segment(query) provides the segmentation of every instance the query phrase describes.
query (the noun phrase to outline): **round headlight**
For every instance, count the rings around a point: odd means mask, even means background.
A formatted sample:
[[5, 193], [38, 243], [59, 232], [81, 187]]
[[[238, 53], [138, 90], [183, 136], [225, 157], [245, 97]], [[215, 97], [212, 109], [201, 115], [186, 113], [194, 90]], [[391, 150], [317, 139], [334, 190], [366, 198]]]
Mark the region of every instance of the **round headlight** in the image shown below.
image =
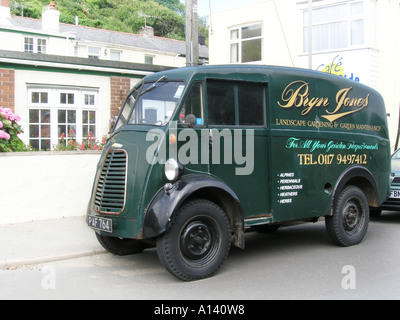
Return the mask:
[[170, 181], [174, 181], [178, 179], [183, 172], [183, 167], [176, 159], [172, 158], [171, 158], [166, 161], [164, 169], [166, 178]]

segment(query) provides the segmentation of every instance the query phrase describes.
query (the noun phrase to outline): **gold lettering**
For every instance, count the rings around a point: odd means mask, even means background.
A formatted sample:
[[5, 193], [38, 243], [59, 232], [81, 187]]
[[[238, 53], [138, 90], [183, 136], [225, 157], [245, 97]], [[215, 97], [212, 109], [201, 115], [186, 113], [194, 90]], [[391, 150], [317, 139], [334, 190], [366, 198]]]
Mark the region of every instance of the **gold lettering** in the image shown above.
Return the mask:
[[[294, 106], [299, 107], [303, 106], [303, 101], [305, 96], [308, 96], [308, 85], [306, 82], [302, 81], [295, 81], [288, 85], [285, 89], [282, 94], [282, 101], [287, 103], [286, 104], [282, 104], [278, 101], [278, 105], [283, 108], [290, 108]], [[300, 85], [299, 86], [296, 91], [292, 88], [297, 85], [298, 84]]]
[[[355, 98], [349, 97], [349, 93], [354, 88], [350, 87], [339, 90], [336, 95], [336, 105], [334, 109], [330, 111], [328, 108], [330, 104], [328, 97], [309, 97], [309, 83], [301, 80], [297, 80], [289, 84], [282, 93], [281, 101], [277, 102], [280, 107], [286, 109], [294, 107], [299, 108], [303, 108], [300, 115], [304, 116], [310, 113], [315, 108], [325, 108], [327, 115], [323, 115], [321, 116], [332, 123], [337, 120], [346, 116], [360, 111], [369, 105], [369, 94], [364, 98], [357, 97]], [[344, 108], [353, 108], [349, 111], [345, 111]], [[283, 124], [281, 121], [280, 125]]]
[[[369, 103], [369, 93], [364, 100], [364, 98], [349, 98], [348, 95], [352, 88], [352, 87], [339, 90], [336, 97], [337, 106], [333, 112], [326, 111], [329, 115], [325, 116], [321, 116], [330, 121], [333, 122], [341, 118], [360, 111], [367, 107]], [[350, 111], [339, 113], [339, 111], [344, 107], [358, 107]]]
[[329, 107], [329, 102], [328, 98], [323, 98], [317, 97], [309, 98], [309, 84], [303, 81], [299, 80], [291, 83], [285, 88], [282, 94], [282, 100], [285, 104], [278, 101], [278, 105], [283, 108], [289, 108], [294, 107], [298, 108], [302, 107], [305, 109], [301, 111], [301, 115], [306, 115], [315, 107]]

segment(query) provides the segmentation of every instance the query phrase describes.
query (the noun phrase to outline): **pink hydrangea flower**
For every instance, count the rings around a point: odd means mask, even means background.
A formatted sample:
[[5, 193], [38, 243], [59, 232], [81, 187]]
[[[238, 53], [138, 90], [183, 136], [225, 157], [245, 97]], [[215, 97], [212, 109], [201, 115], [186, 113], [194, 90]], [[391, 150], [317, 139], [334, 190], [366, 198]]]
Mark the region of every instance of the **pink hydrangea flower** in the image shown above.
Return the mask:
[[14, 121], [18, 121], [17, 122], [21, 120], [20, 116], [16, 115], [18, 114], [13, 113], [11, 109], [9, 108], [0, 108], [0, 114], [4, 116], [6, 120]]
[[3, 126], [3, 124], [0, 120], [0, 130]]
[[0, 130], [0, 139], [3, 139], [10, 140], [10, 135], [6, 132], [2, 130]]

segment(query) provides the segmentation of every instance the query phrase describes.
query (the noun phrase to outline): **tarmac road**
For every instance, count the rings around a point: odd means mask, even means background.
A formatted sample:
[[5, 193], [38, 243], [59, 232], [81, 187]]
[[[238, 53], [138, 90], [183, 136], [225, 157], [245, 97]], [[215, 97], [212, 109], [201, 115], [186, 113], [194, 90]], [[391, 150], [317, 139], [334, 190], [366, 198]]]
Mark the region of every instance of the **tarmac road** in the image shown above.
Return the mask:
[[[344, 248], [333, 245], [326, 232], [324, 222], [320, 221], [314, 224], [306, 224], [283, 228], [272, 234], [246, 233], [246, 250], [233, 248], [219, 272], [212, 278], [189, 283], [178, 280], [165, 271], [159, 262], [155, 249], [149, 249], [141, 254], [122, 257], [114, 256], [101, 250], [95, 242], [87, 241], [88, 250], [83, 250], [85, 246], [80, 247], [80, 253], [60, 254], [47, 255], [47, 259], [26, 259], [31, 264], [23, 264], [23, 259], [14, 259], [18, 264], [3, 263], [3, 268], [0, 268], [0, 299], [138, 299], [151, 300], [166, 299], [170, 300], [261, 299], [400, 299], [400, 253], [398, 249], [400, 241], [400, 213], [384, 212], [381, 217], [371, 219], [368, 232], [362, 243], [356, 246]], [[73, 239], [79, 248], [79, 239], [84, 240], [95, 238], [93, 232], [84, 226]], [[67, 219], [69, 229], [74, 223], [83, 221], [78, 219], [72, 222]], [[0, 225], [0, 235], [4, 236], [5, 227]], [[31, 243], [36, 242], [32, 235], [36, 233], [31, 229]], [[53, 235], [48, 241], [62, 240]], [[41, 231], [42, 241], [45, 237]]]

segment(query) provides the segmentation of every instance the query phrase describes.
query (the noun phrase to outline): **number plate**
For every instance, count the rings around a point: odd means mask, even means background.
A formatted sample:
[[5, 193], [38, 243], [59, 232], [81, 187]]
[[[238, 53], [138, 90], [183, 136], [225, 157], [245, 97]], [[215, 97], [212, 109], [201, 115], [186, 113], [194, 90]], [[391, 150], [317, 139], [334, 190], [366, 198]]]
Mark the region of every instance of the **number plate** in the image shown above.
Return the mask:
[[398, 190], [391, 190], [390, 194], [390, 198], [399, 199], [400, 199], [400, 191]]
[[91, 228], [107, 232], [111, 233], [113, 232], [112, 225], [112, 221], [111, 219], [99, 217], [88, 215], [87, 218], [87, 223]]

